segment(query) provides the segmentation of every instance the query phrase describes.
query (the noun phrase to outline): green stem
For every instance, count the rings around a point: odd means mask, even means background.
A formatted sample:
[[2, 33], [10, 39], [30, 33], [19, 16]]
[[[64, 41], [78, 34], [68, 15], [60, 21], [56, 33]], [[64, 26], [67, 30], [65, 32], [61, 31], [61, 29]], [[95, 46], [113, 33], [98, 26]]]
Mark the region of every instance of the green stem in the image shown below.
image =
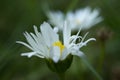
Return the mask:
[[98, 67], [98, 71], [101, 75], [103, 72], [102, 73], [103, 69], [103, 68], [105, 57], [105, 41], [101, 41], [100, 48], [101, 46], [101, 51], [99, 59]]
[[104, 80], [102, 78], [96, 71], [89, 62], [86, 58], [85, 56], [80, 58], [82, 59], [82, 60], [93, 73], [96, 77], [96, 80]]

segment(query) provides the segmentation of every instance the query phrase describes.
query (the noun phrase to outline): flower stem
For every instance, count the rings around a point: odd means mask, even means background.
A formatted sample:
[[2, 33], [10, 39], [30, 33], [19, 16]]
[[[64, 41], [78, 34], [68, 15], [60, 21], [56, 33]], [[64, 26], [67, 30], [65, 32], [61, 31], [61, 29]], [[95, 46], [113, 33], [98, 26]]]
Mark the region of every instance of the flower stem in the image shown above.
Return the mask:
[[101, 47], [101, 51], [99, 59], [98, 67], [98, 71], [102, 76], [103, 71], [103, 67], [105, 58], [105, 41], [101, 41], [100, 46]]
[[96, 79], [94, 80], [104, 80], [102, 78], [91, 65], [88, 61], [85, 56], [80, 58], [82, 59], [82, 60], [86, 65], [93, 73], [96, 77], [95, 76]]

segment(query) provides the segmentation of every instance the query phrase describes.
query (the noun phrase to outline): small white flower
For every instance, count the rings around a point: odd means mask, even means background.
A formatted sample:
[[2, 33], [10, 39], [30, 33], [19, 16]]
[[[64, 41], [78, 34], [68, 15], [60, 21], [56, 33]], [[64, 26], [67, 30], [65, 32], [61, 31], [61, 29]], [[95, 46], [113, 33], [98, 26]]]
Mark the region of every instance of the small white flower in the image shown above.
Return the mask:
[[99, 10], [97, 9], [92, 10], [90, 7], [85, 7], [87, 8], [80, 9], [74, 12], [75, 13], [71, 12], [68, 12], [65, 16], [62, 12], [58, 11], [60, 12], [49, 12], [47, 15], [49, 19], [50, 23], [51, 23], [57, 27], [59, 27], [62, 31], [63, 27], [62, 29], [63, 26], [61, 26], [61, 22], [62, 23], [66, 20], [70, 22], [68, 23], [72, 24], [70, 26], [72, 30], [76, 30], [80, 29], [81, 25], [82, 26], [82, 30], [88, 29], [95, 25], [96, 24], [102, 21], [103, 20], [102, 17], [99, 17]]
[[97, 17], [99, 16], [99, 12], [98, 9], [94, 9], [93, 12], [90, 7], [86, 7], [86, 8], [78, 10], [74, 13], [70, 12], [68, 12], [66, 17], [68, 21], [69, 19], [70, 23], [71, 21], [73, 25], [72, 26], [71, 25], [72, 29], [76, 29], [76, 30], [80, 28], [80, 26], [84, 26], [82, 28], [82, 30], [87, 29], [88, 29], [98, 23], [102, 21], [102, 18], [101, 17]]
[[53, 25], [60, 28], [60, 29], [63, 28], [63, 25], [60, 24], [63, 24], [65, 20], [65, 15], [60, 11], [54, 12], [50, 11], [52, 12], [47, 12], [47, 17], [49, 18], [49, 22]]
[[[25, 56], [31, 57], [33, 56], [37, 56], [41, 58], [52, 59], [56, 64], [59, 61], [65, 60], [69, 54], [76, 55], [80, 57], [80, 56], [84, 55], [82, 51], [80, 51], [80, 48], [84, 46], [90, 41], [95, 40], [94, 38], [91, 38], [85, 41], [84, 40], [87, 34], [84, 37], [80, 36], [79, 37], [80, 30], [76, 35], [72, 35], [71, 37], [71, 28], [70, 28], [68, 23], [66, 22], [64, 22], [63, 37], [63, 43], [59, 40], [59, 36], [56, 32], [56, 30], [51, 28], [51, 27], [48, 23], [44, 22], [40, 27], [41, 32], [40, 33], [35, 25], [34, 28], [35, 34], [26, 32], [25, 31], [24, 35], [28, 43], [22, 42], [23, 41], [18, 41], [16, 42], [22, 44], [32, 50], [32, 52], [23, 53], [20, 55]], [[76, 44], [76, 40], [78, 40], [79, 38], [79, 42], [77, 43]]]

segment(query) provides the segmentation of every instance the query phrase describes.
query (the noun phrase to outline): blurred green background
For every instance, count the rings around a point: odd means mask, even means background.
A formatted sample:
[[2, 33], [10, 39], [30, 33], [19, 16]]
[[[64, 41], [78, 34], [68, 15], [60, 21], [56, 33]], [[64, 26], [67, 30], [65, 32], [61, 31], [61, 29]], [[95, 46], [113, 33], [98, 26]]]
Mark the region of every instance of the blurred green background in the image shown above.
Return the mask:
[[[105, 32], [107, 28], [108, 30], [108, 35], [112, 33], [109, 38], [106, 38], [105, 47], [105, 56], [104, 63], [101, 70], [102, 74], [100, 75], [102, 76], [104, 80], [120, 80], [120, 0], [0, 0], [0, 80], [59, 80], [57, 75], [56, 74], [56, 73], [50, 71], [46, 65], [44, 60], [37, 57], [28, 58], [26, 57], [22, 57], [19, 55], [23, 52], [25, 52], [30, 51], [25, 47], [15, 43], [18, 39], [19, 40], [25, 41], [23, 34], [24, 31], [33, 32], [33, 25], [39, 26], [43, 21], [47, 21], [47, 18], [44, 11], [49, 10], [59, 11], [58, 10], [65, 12], [64, 13], [68, 11], [69, 10], [74, 10], [88, 6], [92, 7], [93, 9], [95, 8], [99, 8], [100, 10], [100, 14], [104, 19], [105, 20], [88, 30], [90, 32], [89, 37], [96, 37], [97, 41], [89, 43], [85, 48], [83, 48], [84, 53], [87, 55], [89, 61], [93, 67], [97, 70], [97, 65], [99, 65], [99, 59], [101, 52], [101, 48], [100, 44], [101, 44], [100, 38], [97, 37], [97, 32], [103, 27], [105, 27]], [[66, 80], [98, 80], [94, 78], [96, 77], [95, 76], [78, 57], [74, 57], [74, 59], [70, 69], [67, 70], [66, 75]]]

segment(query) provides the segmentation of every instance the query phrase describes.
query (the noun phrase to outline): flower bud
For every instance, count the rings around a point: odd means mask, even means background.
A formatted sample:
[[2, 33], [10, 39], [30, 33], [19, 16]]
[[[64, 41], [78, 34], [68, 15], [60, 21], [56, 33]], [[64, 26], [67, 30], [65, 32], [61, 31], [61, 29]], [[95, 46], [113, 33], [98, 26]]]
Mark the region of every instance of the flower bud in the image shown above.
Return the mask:
[[103, 41], [103, 42], [107, 40], [111, 37], [112, 33], [113, 32], [108, 29], [104, 27], [102, 27], [102, 29], [101, 27], [97, 33], [97, 38], [98, 36], [99, 40]]

